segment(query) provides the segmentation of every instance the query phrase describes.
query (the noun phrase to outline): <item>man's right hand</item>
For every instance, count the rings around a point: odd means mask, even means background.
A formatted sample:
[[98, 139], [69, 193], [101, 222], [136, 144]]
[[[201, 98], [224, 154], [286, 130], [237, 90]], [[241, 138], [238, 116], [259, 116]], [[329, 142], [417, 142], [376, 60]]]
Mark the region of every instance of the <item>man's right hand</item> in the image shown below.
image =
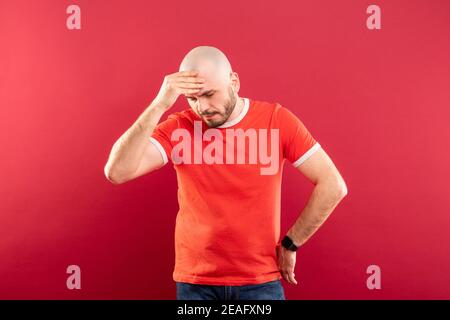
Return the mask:
[[155, 104], [159, 106], [165, 111], [171, 108], [181, 94], [195, 94], [199, 92], [203, 88], [205, 80], [198, 76], [198, 71], [181, 71], [183, 72], [178, 72], [165, 76], [164, 80], [159, 92], [154, 101]]

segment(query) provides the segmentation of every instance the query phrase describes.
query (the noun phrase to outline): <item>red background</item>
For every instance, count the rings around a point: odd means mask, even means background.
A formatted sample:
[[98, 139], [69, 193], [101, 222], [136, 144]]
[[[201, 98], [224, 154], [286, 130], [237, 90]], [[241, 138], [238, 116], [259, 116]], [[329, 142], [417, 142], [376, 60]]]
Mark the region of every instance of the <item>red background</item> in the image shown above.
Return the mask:
[[[225, 51], [241, 80], [241, 96], [281, 103], [298, 115], [332, 158], [346, 181], [349, 193], [323, 226], [298, 253], [296, 271], [298, 287], [284, 283], [287, 299], [450, 299], [450, 201], [448, 196], [450, 171], [449, 125], [450, 79], [450, 6], [448, 1], [231, 1], [0, 1], [0, 169], [0, 299], [175, 299], [175, 286], [172, 277], [174, 259], [173, 234], [177, 210], [176, 175], [171, 165], [126, 184], [114, 186], [105, 179], [103, 169], [113, 143], [134, 121], [156, 95], [165, 74], [176, 72], [182, 57], [196, 45], [213, 45]], [[282, 232], [287, 231], [308, 199], [313, 186], [288, 164], [284, 173], [282, 208]], [[367, 30], [365, 9], [371, 4], [380, 5], [382, 12], [382, 30]], [[81, 6], [81, 30], [67, 30], [66, 9], [71, 3]], [[68, 290], [66, 269], [71, 263], [81, 267], [81, 290]], [[366, 269], [371, 263], [381, 267], [381, 290], [368, 290]], [[189, 107], [181, 97], [172, 111]]]

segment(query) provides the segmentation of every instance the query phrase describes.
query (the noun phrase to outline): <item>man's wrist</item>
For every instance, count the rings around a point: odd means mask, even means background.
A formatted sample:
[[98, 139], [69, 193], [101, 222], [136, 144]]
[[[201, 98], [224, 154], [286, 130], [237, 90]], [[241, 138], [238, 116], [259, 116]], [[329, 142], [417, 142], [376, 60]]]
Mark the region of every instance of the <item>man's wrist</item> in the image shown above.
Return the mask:
[[295, 234], [292, 230], [291, 228], [286, 234], [286, 236], [288, 236], [297, 247], [300, 247], [301, 243], [300, 239], [299, 239], [298, 235]]
[[282, 240], [281, 243], [281, 245], [286, 249], [292, 251], [297, 251], [299, 247], [287, 233]]

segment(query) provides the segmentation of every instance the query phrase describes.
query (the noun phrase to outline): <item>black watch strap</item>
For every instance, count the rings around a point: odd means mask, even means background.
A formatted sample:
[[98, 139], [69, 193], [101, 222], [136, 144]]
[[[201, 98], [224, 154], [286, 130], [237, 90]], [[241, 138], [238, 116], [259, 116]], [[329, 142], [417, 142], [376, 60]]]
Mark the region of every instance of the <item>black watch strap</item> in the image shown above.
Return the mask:
[[282, 246], [288, 250], [293, 251], [297, 251], [298, 249], [298, 248], [293, 242], [291, 238], [286, 235], [281, 242]]

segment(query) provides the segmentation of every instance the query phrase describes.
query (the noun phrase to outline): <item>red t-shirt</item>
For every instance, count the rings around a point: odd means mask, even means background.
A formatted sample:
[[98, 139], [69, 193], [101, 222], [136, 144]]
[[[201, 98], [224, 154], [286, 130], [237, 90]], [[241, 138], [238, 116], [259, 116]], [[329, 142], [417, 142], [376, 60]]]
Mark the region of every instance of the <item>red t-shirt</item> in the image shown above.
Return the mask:
[[276, 250], [280, 240], [280, 193], [284, 158], [297, 167], [321, 147], [301, 121], [291, 112], [277, 103], [270, 103], [244, 98], [244, 108], [237, 118], [211, 130], [191, 109], [169, 115], [166, 120], [158, 124], [149, 140], [160, 150], [165, 162], [172, 161], [177, 174], [179, 211], [176, 218], [175, 239], [175, 266], [173, 274], [174, 281], [210, 285], [238, 285], [257, 284], [282, 278], [277, 265]]

